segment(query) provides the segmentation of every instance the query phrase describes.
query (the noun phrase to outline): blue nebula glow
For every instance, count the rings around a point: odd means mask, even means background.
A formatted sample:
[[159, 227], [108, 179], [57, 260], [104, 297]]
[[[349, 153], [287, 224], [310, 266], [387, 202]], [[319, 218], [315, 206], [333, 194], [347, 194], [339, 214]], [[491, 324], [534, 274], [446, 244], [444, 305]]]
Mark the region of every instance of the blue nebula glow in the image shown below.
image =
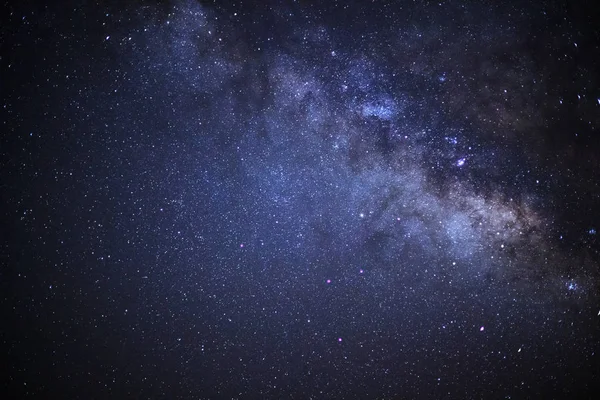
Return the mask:
[[397, 107], [394, 101], [388, 98], [385, 98], [363, 104], [362, 109], [362, 113], [363, 117], [374, 117], [383, 120], [390, 120], [394, 118], [397, 112]]

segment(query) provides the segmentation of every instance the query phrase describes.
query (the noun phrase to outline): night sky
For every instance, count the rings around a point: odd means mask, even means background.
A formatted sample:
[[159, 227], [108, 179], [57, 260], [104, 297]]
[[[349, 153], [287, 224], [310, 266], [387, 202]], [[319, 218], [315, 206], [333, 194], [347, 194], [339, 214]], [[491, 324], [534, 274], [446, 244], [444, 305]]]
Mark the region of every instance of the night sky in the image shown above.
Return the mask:
[[246, 2], [177, 0], [168, 2], [74, 1], [4, 5], [0, 24], [0, 200], [0, 276], [2, 385], [2, 398], [115, 399], [597, 399], [594, 387], [600, 379], [600, 23], [593, 2], [463, 1], [284, 1]]

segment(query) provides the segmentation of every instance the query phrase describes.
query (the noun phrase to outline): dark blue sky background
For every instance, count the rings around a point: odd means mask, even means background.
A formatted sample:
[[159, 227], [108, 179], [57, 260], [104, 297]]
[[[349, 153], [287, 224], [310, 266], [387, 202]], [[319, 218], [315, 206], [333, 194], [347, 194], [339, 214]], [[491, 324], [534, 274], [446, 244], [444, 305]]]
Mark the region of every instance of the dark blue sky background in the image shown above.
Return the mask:
[[599, 164], [600, 90], [598, 71], [600, 37], [593, 9], [573, 2], [504, 3], [458, 2], [280, 2], [223, 4], [191, 1], [164, 2], [69, 2], [58, 5], [5, 4], [0, 31], [2, 212], [1, 282], [3, 326], [1, 333], [5, 391], [17, 398], [176, 398], [227, 399], [593, 398], [599, 369]]

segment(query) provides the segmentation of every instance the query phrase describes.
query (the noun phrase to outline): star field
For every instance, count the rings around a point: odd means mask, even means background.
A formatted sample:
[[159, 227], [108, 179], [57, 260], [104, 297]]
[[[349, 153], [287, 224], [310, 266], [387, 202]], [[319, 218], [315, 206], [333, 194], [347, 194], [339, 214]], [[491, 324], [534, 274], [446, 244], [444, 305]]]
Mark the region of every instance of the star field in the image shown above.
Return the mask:
[[599, 32], [592, 9], [570, 2], [484, 4], [480, 2], [307, 2], [228, 3], [181, 0], [160, 3], [147, 1], [79, 3], [64, 5], [4, 5], [1, 62], [2, 269], [4, 390], [15, 398], [374, 399], [593, 398], [600, 371], [600, 212], [600, 140]]

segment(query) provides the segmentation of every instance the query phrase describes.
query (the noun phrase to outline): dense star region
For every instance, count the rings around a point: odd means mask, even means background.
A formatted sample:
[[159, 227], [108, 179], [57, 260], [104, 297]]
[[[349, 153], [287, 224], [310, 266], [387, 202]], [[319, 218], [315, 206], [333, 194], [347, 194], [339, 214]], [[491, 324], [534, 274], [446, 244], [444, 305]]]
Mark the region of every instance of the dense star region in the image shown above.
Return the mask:
[[338, 2], [280, 1], [252, 3], [183, 0], [5, 5], [0, 26], [2, 135], [0, 141], [3, 234], [1, 247], [2, 345], [4, 391], [16, 398], [295, 399], [454, 399], [595, 398], [594, 384], [600, 380], [600, 52], [600, 34], [594, 9], [573, 2], [387, 1]]

